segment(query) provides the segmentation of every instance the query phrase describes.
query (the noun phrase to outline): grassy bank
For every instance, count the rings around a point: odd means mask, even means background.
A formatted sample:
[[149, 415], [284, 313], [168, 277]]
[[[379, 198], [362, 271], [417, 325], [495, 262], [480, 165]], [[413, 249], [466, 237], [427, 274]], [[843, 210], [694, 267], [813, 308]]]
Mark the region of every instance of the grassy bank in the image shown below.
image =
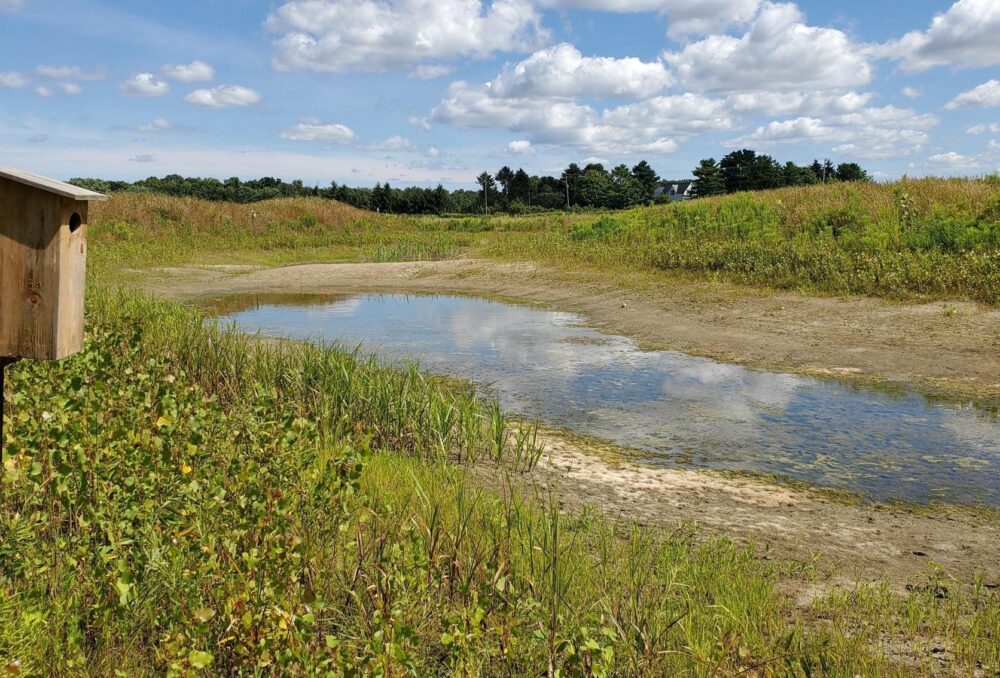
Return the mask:
[[96, 264], [110, 270], [123, 265], [234, 262], [281, 264], [308, 261], [388, 261], [447, 258], [467, 253], [509, 260], [535, 260], [571, 268], [628, 271], [666, 271], [768, 287], [834, 294], [860, 294], [898, 298], [958, 298], [1000, 304], [1000, 183], [995, 178], [910, 180], [889, 184], [833, 184], [736, 195], [612, 213], [551, 214], [523, 217], [412, 218], [366, 213], [322, 199], [288, 199], [243, 206], [141, 194], [115, 195], [107, 204], [97, 205], [91, 220]]
[[317, 198], [272, 200], [251, 205], [232, 204], [148, 194], [116, 194], [107, 203], [95, 203], [90, 220], [91, 267], [102, 280], [114, 275], [120, 268], [197, 263], [243, 263], [273, 265], [318, 261], [388, 261], [404, 259], [439, 259], [451, 257], [474, 244], [468, 233], [442, 230], [435, 224], [425, 224], [406, 218], [364, 212], [336, 202]]
[[989, 180], [924, 180], [885, 184], [830, 185], [742, 194], [603, 215], [539, 234], [516, 235], [491, 241], [486, 253], [508, 259], [527, 258], [616, 270], [666, 270], [767, 287], [814, 292], [908, 298], [913, 297], [970, 299], [992, 304], [1000, 303], [1000, 182]]
[[[415, 371], [393, 371], [352, 354], [302, 345], [270, 346], [208, 326], [192, 310], [127, 294], [96, 291], [89, 302], [89, 333], [84, 353], [61, 363], [22, 363], [10, 369], [8, 429], [0, 517], [0, 665], [24, 674], [309, 673], [400, 675], [641, 675], [787, 675], [904, 674], [940, 666], [924, 646], [943, 643], [954, 667], [1000, 669], [1000, 599], [986, 588], [964, 589], [935, 578], [903, 599], [879, 587], [863, 587], [800, 607], [780, 591], [783, 582], [810, 578], [810, 564], [775, 563], [722, 539], [705, 539], [692, 529], [666, 533], [607, 523], [588, 512], [572, 516], [519, 495], [510, 479], [530, 465], [535, 449], [530, 434], [509, 426], [501, 414], [460, 387], [427, 379]], [[494, 490], [469, 480], [459, 459], [490, 463], [498, 477]]]

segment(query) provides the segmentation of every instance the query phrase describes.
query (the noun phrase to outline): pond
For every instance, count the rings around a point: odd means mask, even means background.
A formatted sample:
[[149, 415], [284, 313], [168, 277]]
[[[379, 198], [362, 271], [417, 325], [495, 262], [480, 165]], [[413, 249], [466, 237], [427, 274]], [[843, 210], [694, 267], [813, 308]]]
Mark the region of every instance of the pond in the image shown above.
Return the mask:
[[417, 361], [424, 369], [473, 381], [487, 394], [496, 396], [508, 412], [647, 452], [642, 463], [725, 470], [764, 472], [855, 492], [872, 499], [1000, 506], [1000, 423], [994, 415], [964, 404], [929, 401], [917, 393], [860, 387], [842, 381], [751, 369], [676, 352], [641, 350], [633, 340], [587, 328], [576, 314], [468, 297], [362, 294], [339, 296], [255, 296], [218, 300], [215, 311], [244, 331], [362, 348], [390, 361]]

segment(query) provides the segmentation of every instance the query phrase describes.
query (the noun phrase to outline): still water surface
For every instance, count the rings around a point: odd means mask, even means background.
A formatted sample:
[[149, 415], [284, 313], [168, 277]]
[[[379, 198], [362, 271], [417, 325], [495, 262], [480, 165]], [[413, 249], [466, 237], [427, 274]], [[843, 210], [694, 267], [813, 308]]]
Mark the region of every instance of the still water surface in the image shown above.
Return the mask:
[[270, 296], [229, 298], [216, 309], [244, 331], [360, 347], [392, 361], [416, 360], [426, 370], [471, 380], [498, 397], [505, 410], [651, 453], [646, 463], [774, 473], [825, 486], [851, 490], [878, 500], [941, 501], [963, 504], [1000, 506], [1000, 423], [995, 416], [960, 404], [931, 402], [914, 393], [893, 393], [791, 374], [754, 370], [671, 351], [642, 351], [633, 340], [588, 329], [575, 314], [466, 297], [363, 294], [337, 297]]

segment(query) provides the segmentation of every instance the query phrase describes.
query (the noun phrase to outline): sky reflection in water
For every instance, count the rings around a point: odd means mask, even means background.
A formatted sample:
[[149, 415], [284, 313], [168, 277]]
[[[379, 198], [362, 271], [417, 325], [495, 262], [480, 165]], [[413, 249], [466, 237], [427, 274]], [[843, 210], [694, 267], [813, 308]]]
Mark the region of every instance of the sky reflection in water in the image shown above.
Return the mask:
[[469, 379], [496, 392], [505, 410], [654, 453], [649, 463], [767, 472], [858, 492], [878, 500], [897, 499], [1000, 506], [1000, 424], [994, 417], [966, 406], [931, 403], [913, 393], [895, 395], [797, 375], [753, 370], [670, 351], [640, 351], [633, 341], [582, 327], [577, 315], [464, 297], [440, 296], [360, 295], [336, 298], [245, 297], [222, 308], [242, 329], [277, 336], [356, 345], [390, 360], [416, 359], [426, 370]]

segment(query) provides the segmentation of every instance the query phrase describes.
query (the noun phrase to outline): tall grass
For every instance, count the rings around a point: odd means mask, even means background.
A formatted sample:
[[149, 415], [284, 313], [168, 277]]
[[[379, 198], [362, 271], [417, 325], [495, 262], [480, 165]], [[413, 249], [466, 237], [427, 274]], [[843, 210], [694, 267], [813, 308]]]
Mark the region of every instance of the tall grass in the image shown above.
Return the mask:
[[491, 240], [485, 253], [509, 259], [533, 258], [565, 265], [631, 270], [675, 270], [756, 285], [832, 293], [898, 297], [959, 297], [1000, 304], [1000, 183], [986, 180], [926, 179], [891, 184], [830, 185], [741, 194], [591, 217], [540, 234], [526, 233]]
[[[802, 614], [777, 587], [791, 572], [723, 539], [705, 539], [692, 528], [667, 533], [605, 522], [592, 511], [563, 515], [556, 503], [522, 495], [518, 478], [538, 457], [531, 431], [509, 425], [495, 405], [480, 403], [467, 388], [430, 379], [415, 370], [394, 371], [351, 352], [296, 344], [272, 345], [218, 329], [188, 308], [98, 289], [90, 299], [89, 335], [83, 354], [58, 363], [22, 363], [10, 369], [8, 422], [0, 510], [0, 668], [25, 675], [277, 674], [408, 675], [905, 675], [915, 664], [896, 664], [890, 651], [900, 634], [910, 643], [932, 638], [954, 649], [958, 667], [1000, 669], [1000, 601], [987, 589], [953, 590], [944, 602], [919, 590], [905, 600], [860, 590], [857, 599], [876, 604], [889, 636], [869, 631], [868, 608], [833, 596]], [[466, 475], [470, 458], [494, 478], [487, 489]], [[917, 657], [917, 669], [935, 664]]]
[[735, 195], [611, 213], [447, 218], [377, 215], [321, 199], [280, 199], [245, 206], [145, 194], [122, 194], [96, 206], [91, 216], [94, 266], [106, 277], [123, 266], [165, 264], [242, 262], [281, 264], [309, 261], [371, 261], [436, 260], [470, 253], [514, 260], [532, 259], [564, 266], [625, 270], [674, 270], [702, 276], [783, 289], [893, 297], [956, 297], [1000, 304], [1000, 181], [985, 179], [928, 179], [881, 184], [832, 184]]
[[443, 232], [418, 227], [411, 219], [368, 213], [333, 201], [316, 198], [277, 199], [249, 205], [213, 202], [151, 194], [130, 193], [113, 195], [107, 203], [95, 203], [90, 218], [91, 265], [102, 278], [108, 278], [125, 266], [139, 266], [226, 263], [286, 264], [313, 261], [386, 261], [447, 258], [470, 246], [470, 236], [461, 232]]

